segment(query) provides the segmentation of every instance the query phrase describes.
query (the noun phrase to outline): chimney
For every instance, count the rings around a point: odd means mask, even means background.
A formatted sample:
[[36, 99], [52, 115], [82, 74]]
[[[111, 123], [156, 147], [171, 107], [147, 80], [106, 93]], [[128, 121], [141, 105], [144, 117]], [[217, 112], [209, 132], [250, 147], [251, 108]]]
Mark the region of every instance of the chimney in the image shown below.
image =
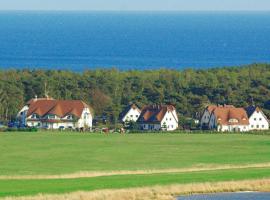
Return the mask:
[[34, 100], [35, 101], [39, 100], [38, 99], [38, 96], [36, 94]]

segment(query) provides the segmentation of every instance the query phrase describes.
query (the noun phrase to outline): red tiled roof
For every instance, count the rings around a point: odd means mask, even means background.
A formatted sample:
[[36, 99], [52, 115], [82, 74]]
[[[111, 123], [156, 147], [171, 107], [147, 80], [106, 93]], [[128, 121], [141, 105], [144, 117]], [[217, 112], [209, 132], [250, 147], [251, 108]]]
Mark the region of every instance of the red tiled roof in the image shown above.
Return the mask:
[[78, 100], [64, 100], [44, 99], [36, 99], [38, 100], [33, 99], [28, 102], [29, 108], [27, 115], [28, 117], [32, 115], [32, 114], [36, 114], [42, 117], [46, 115], [51, 114], [56, 115], [61, 118], [71, 114], [79, 118], [80, 118], [84, 108], [89, 108], [90, 110], [90, 107], [82, 101]]
[[207, 105], [207, 111], [208, 109], [209, 113], [213, 113], [211, 112], [216, 108], [218, 107], [215, 105], [209, 105], [208, 107]]
[[236, 108], [232, 106], [219, 106], [213, 110], [212, 114], [214, 114], [217, 120], [217, 123], [223, 125], [249, 125], [249, 121], [248, 116], [244, 108]]
[[160, 122], [162, 121], [164, 117], [168, 110], [169, 111], [174, 111], [175, 109], [175, 107], [171, 105], [152, 105], [150, 106], [145, 106], [142, 110], [141, 114], [138, 120], [140, 122], [149, 122], [151, 123]]

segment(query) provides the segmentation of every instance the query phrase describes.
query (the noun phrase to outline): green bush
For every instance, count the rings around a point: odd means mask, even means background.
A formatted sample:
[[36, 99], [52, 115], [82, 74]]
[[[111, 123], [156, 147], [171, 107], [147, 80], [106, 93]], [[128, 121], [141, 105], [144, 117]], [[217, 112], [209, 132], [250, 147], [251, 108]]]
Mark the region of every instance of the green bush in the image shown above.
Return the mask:
[[9, 132], [36, 132], [39, 130], [37, 128], [33, 127], [29, 127], [25, 128], [8, 128], [4, 131]]

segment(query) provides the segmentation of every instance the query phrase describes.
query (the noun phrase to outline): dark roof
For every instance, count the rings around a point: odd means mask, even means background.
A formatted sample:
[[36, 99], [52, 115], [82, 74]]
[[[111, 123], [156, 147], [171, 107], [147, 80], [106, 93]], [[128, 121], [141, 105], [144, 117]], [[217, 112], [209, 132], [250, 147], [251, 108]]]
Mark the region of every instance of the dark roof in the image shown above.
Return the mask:
[[251, 106], [249, 106], [245, 108], [246, 111], [249, 118], [256, 110], [259, 110], [259, 108], [253, 105]]

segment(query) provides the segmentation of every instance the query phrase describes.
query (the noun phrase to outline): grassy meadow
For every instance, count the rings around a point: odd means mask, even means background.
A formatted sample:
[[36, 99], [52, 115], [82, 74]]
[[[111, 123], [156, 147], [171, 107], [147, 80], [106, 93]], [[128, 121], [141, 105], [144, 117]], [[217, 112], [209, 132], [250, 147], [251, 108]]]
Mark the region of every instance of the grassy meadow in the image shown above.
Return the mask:
[[[92, 191], [104, 189], [117, 189], [163, 185], [231, 181], [265, 179], [270, 178], [270, 135], [234, 134], [134, 134], [126, 135], [114, 134], [110, 135], [46, 132], [36, 133], [0, 133], [0, 197], [45, 194], [55, 194], [82, 191]], [[74, 176], [68, 177], [69, 173]]]

